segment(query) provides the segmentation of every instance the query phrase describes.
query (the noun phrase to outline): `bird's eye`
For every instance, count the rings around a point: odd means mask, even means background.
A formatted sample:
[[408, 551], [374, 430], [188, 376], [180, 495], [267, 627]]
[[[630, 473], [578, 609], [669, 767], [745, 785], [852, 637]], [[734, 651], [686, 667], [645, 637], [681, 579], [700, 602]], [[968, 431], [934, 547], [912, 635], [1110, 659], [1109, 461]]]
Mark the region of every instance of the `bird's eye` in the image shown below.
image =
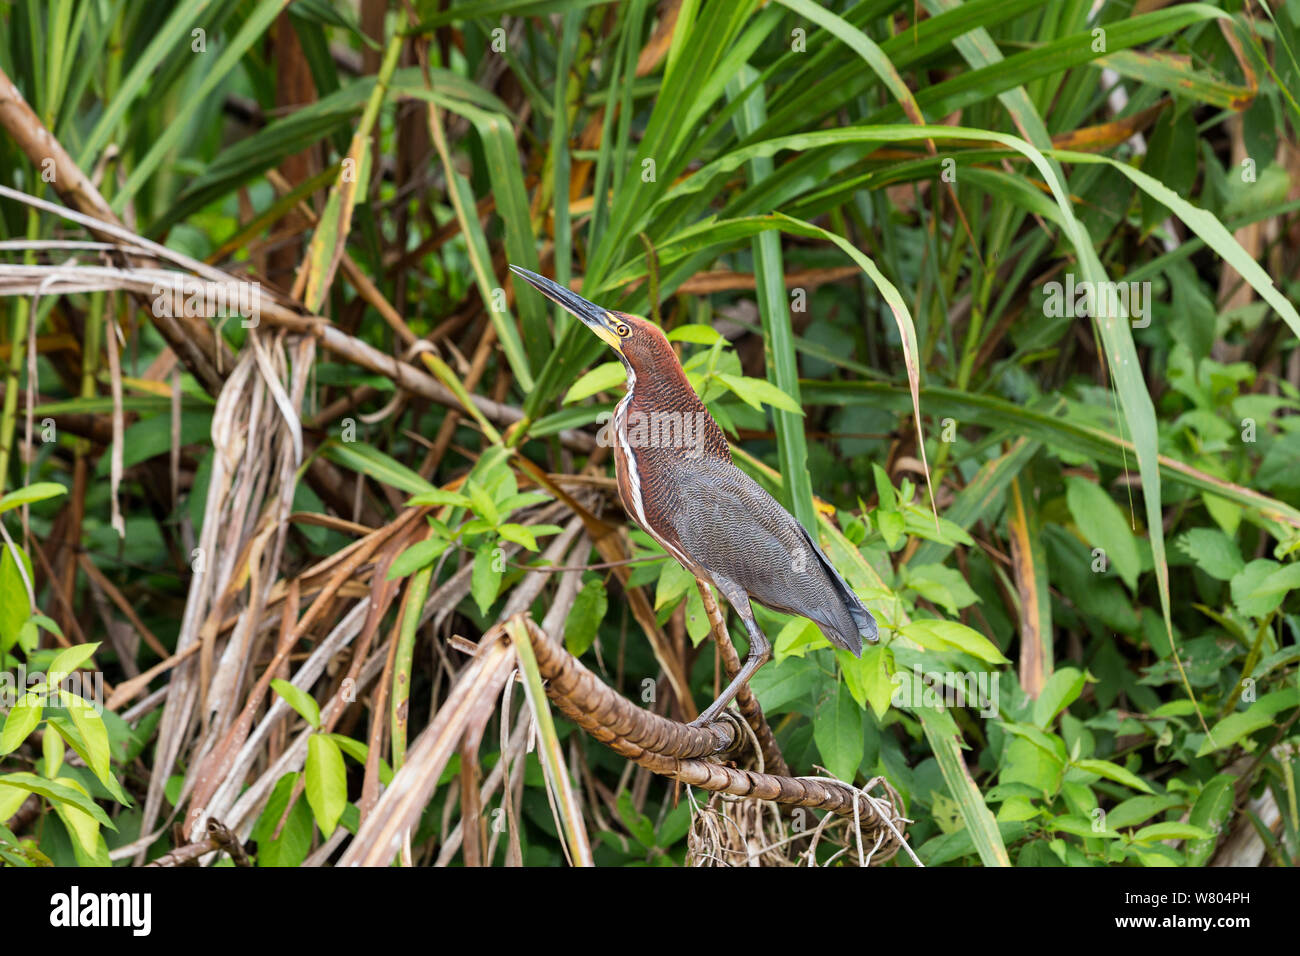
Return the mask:
[[616, 327], [617, 334], [621, 337], [628, 337], [631, 333], [631, 328], [625, 324], [619, 323]]

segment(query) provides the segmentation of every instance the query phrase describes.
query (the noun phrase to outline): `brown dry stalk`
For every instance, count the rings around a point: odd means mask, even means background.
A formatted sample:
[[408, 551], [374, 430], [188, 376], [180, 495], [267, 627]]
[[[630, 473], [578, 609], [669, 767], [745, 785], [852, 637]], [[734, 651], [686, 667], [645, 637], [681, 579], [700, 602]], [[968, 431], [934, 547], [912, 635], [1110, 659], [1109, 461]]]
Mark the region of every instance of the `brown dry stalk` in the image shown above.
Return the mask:
[[195, 866], [200, 858], [214, 851], [224, 851], [230, 855], [234, 864], [239, 867], [251, 867], [250, 862], [239, 839], [223, 824], [214, 818], [209, 818], [207, 822], [207, 838], [200, 842], [183, 845], [145, 865], [149, 867], [162, 867]]
[[859, 790], [837, 780], [788, 776], [744, 770], [712, 759], [698, 759], [705, 754], [718, 754], [731, 748], [737, 735], [730, 725], [715, 724], [701, 729], [653, 715], [614, 692], [524, 614], [519, 617], [530, 640], [542, 678], [547, 679], [547, 693], [559, 709], [604, 744], [650, 771], [707, 790], [825, 811], [853, 819], [856, 807], [864, 840], [887, 845], [903, 832], [904, 820], [892, 793], [888, 801], [889, 820], [880, 819], [880, 801], [865, 800]]

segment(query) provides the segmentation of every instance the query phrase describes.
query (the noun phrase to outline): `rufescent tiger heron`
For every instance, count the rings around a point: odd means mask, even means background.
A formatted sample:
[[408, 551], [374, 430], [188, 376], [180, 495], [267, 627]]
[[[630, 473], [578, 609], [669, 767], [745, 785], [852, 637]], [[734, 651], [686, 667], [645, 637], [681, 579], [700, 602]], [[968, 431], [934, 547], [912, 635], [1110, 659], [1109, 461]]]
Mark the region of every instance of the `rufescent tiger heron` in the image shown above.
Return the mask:
[[713, 720], [772, 654], [771, 644], [755, 622], [751, 599], [775, 611], [802, 616], [815, 622], [833, 645], [860, 656], [863, 641], [877, 641], [877, 625], [873, 617], [802, 525], [756, 482], [734, 465], [725, 436], [696, 394], [662, 330], [645, 319], [599, 307], [547, 278], [512, 265], [511, 270], [581, 321], [616, 352], [626, 369], [628, 391], [615, 410], [612, 430], [618, 492], [626, 513], [688, 571], [721, 591], [743, 622], [749, 638], [748, 659], [726, 689], [693, 723], [700, 726]]

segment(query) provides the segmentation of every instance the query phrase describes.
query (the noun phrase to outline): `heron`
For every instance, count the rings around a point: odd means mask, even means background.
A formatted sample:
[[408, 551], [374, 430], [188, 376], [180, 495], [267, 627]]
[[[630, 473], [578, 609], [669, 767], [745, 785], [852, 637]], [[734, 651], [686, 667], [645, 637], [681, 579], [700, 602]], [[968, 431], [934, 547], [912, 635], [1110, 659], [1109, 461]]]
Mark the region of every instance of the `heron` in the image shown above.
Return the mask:
[[614, 350], [626, 370], [626, 393], [615, 409], [611, 428], [619, 498], [627, 515], [684, 568], [722, 593], [743, 623], [750, 642], [745, 662], [729, 684], [692, 724], [700, 727], [713, 721], [772, 655], [772, 645], [755, 620], [751, 600], [779, 613], [801, 616], [815, 622], [831, 644], [860, 657], [863, 643], [878, 641], [876, 621], [807, 530], [759, 484], [734, 464], [726, 437], [696, 393], [663, 331], [644, 318], [600, 307], [553, 281], [511, 264], [511, 271], [571, 314]]

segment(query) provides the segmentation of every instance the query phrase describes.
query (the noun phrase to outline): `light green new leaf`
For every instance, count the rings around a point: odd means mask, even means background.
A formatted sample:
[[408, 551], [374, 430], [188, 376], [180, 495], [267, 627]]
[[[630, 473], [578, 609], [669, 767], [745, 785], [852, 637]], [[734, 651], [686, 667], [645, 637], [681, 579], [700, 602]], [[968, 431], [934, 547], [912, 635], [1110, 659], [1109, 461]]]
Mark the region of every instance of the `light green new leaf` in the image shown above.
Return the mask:
[[8, 754], [17, 748], [40, 722], [43, 712], [43, 707], [39, 695], [29, 692], [19, 699], [10, 711], [5, 720], [3, 731], [0, 731], [0, 755]]
[[341, 751], [335, 741], [322, 734], [312, 734], [308, 740], [308, 751], [305, 767], [305, 794], [321, 832], [327, 838], [332, 834], [347, 804], [347, 786], [346, 771]]
[[88, 796], [69, 786], [25, 772], [0, 775], [0, 784], [16, 787], [37, 794], [53, 801], [69, 804], [92, 817], [101, 824], [115, 830], [117, 829], [104, 811]]
[[776, 386], [764, 379], [717, 372], [715, 375], [721, 380], [739, 397], [757, 410], [762, 410], [762, 404], [766, 404], [782, 410], [803, 415], [803, 410], [792, 398]]
[[63, 694], [68, 712], [82, 739], [88, 765], [95, 774], [110, 790], [115, 788], [109, 782], [111, 777], [110, 764], [111, 755], [108, 733], [102, 717], [89, 702], [75, 694]]
[[75, 645], [60, 652], [51, 662], [47, 670], [48, 685], [52, 689], [59, 684], [71, 673], [91, 658], [100, 645], [98, 642]]
[[498, 570], [497, 556], [500, 549], [495, 541], [489, 541], [480, 546], [475, 556], [471, 579], [471, 594], [481, 614], [486, 615], [497, 597], [504, 570]]
[[1049, 727], [1056, 715], [1066, 708], [1079, 697], [1090, 675], [1072, 667], [1065, 667], [1054, 672], [1045, 683], [1039, 697], [1034, 703], [1033, 720], [1038, 727], [1045, 729]]
[[470, 508], [472, 503], [469, 498], [462, 494], [444, 489], [436, 489], [432, 491], [418, 494], [408, 500], [407, 505], [411, 507], [422, 506], [448, 506]]
[[[878, 644], [864, 647], [860, 658], [856, 658], [848, 652], [837, 649], [836, 656], [845, 679], [845, 683], [860, 708], [870, 705], [877, 719], [883, 719], [891, 704], [895, 686], [889, 675], [889, 662], [891, 653], [888, 648]], [[820, 636], [820, 630], [809, 622], [810, 627]]]
[[311, 727], [318, 729], [320, 725], [320, 713], [319, 706], [312, 696], [288, 681], [278, 678], [271, 681], [272, 688], [296, 711], [304, 718]]
[[539, 550], [536, 538], [530, 529], [517, 523], [506, 523], [500, 525], [497, 530], [501, 537], [506, 540], [519, 545], [534, 553]]
[[913, 620], [899, 629], [901, 635], [927, 649], [942, 652], [956, 650], [965, 652], [987, 662], [997, 664], [1010, 662], [987, 638], [960, 622], [937, 619]]
[[0, 498], [0, 514], [23, 505], [65, 494], [67, 490], [63, 485], [53, 482], [42, 482], [29, 485], [9, 493]]
[[563, 404], [571, 404], [601, 392], [613, 391], [626, 383], [626, 370], [621, 361], [614, 361], [599, 365], [583, 375], [572, 385], [563, 398]]

